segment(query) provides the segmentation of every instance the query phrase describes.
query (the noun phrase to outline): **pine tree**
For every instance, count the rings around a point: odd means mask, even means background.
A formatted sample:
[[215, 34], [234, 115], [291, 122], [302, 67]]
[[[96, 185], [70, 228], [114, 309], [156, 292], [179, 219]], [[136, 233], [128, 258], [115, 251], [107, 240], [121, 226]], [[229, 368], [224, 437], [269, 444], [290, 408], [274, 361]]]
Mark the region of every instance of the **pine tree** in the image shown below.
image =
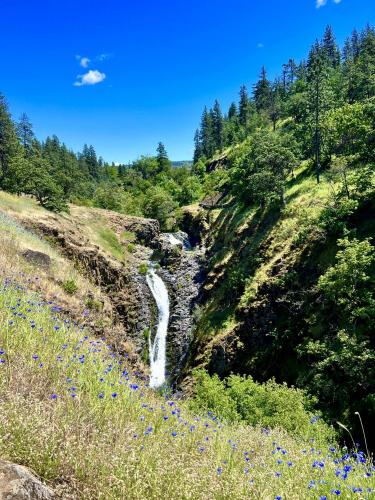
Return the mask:
[[11, 172], [17, 162], [21, 160], [22, 156], [20, 145], [18, 141], [14, 124], [11, 118], [5, 98], [0, 93], [0, 187], [4, 189], [9, 189], [12, 187], [13, 192], [19, 192], [14, 185], [14, 180], [12, 177]]
[[27, 115], [24, 112], [21, 116], [17, 125], [17, 134], [19, 139], [25, 150], [27, 156], [30, 156], [32, 149], [32, 145], [35, 138], [32, 125]]
[[250, 117], [251, 111], [251, 105], [246, 86], [242, 85], [240, 89], [239, 115], [239, 123], [244, 127], [246, 127], [248, 123]]
[[232, 102], [229, 108], [228, 113], [228, 119], [230, 120], [237, 117], [237, 107], [235, 103], [233, 102]]
[[166, 149], [163, 143], [159, 141], [157, 148], [157, 159], [158, 171], [160, 172], [167, 171], [171, 166]]
[[353, 58], [355, 59], [359, 56], [360, 50], [360, 37], [357, 30], [353, 30], [351, 37], [351, 47]]
[[330, 94], [329, 96], [327, 69], [325, 62], [325, 57], [324, 50], [317, 40], [310, 51], [308, 62], [308, 81], [309, 103], [311, 114], [311, 124], [313, 140], [313, 150], [315, 158], [315, 170], [317, 182], [320, 183], [321, 163], [322, 135], [322, 114], [329, 108], [330, 102]]
[[205, 106], [202, 116], [201, 123], [201, 133], [200, 137], [202, 146], [202, 153], [206, 158], [210, 158], [214, 154], [215, 148], [213, 137], [213, 126], [211, 113], [207, 109]]
[[193, 160], [194, 164], [198, 162], [199, 160], [203, 155], [202, 144], [201, 145], [200, 133], [199, 129], [197, 129], [194, 136], [194, 155]]
[[339, 66], [340, 62], [340, 52], [336, 42], [332, 27], [328, 25], [325, 31], [322, 44], [322, 52], [326, 62], [331, 67], [335, 68]]
[[265, 67], [262, 67], [260, 78], [256, 85], [254, 87], [254, 98], [257, 111], [260, 112], [268, 111], [270, 107], [271, 103], [272, 91], [271, 84], [267, 78], [267, 75]]
[[294, 59], [289, 59], [288, 63], [283, 65], [283, 71], [282, 82], [284, 93], [285, 93], [289, 92], [297, 76], [297, 73], [298, 69]]
[[221, 108], [219, 103], [216, 99], [215, 101], [211, 116], [212, 116], [213, 140], [215, 145], [215, 149], [221, 150], [223, 146], [223, 132], [224, 122], [222, 113]]

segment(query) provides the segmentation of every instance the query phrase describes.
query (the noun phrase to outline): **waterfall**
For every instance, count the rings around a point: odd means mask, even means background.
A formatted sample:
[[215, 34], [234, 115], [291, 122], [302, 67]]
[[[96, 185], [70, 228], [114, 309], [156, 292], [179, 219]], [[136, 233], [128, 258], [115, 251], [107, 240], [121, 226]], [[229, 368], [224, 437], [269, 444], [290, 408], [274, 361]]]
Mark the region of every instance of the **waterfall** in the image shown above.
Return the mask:
[[152, 264], [146, 277], [148, 285], [156, 302], [158, 313], [158, 321], [157, 332], [152, 343], [150, 334], [149, 341], [150, 365], [151, 370], [150, 383], [150, 387], [156, 388], [161, 386], [165, 381], [166, 355], [166, 343], [169, 319], [169, 302], [168, 291], [162, 279], [157, 274]]

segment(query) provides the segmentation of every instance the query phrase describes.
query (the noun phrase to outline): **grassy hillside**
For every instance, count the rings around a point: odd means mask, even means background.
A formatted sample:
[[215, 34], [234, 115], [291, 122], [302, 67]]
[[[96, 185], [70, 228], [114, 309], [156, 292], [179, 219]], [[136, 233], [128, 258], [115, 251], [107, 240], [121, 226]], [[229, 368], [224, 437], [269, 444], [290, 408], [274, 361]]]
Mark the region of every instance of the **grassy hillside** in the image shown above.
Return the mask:
[[[318, 185], [309, 161], [304, 161], [287, 179], [282, 206], [244, 204], [230, 192], [221, 200], [220, 206], [209, 211], [211, 226], [207, 237], [209, 262], [207, 282], [195, 334], [195, 350], [192, 355], [192, 364], [207, 367], [210, 372], [225, 376], [232, 372], [251, 375], [261, 382], [273, 377], [278, 381], [296, 385], [316, 396], [328, 419], [349, 422], [355, 426], [358, 437], [361, 431], [355, 411], [360, 411], [365, 420], [368, 436], [372, 438], [374, 360], [372, 339], [368, 337], [374, 312], [372, 294], [375, 278], [374, 251], [370, 242], [375, 233], [374, 214], [375, 198], [373, 169], [357, 161], [346, 170], [345, 179], [349, 194], [343, 195], [344, 185], [342, 170], [332, 167], [324, 171]], [[230, 177], [233, 166], [229, 158], [226, 169]], [[366, 178], [364, 185], [357, 181], [362, 177]], [[355, 272], [362, 273], [355, 279]]]
[[[189, 401], [176, 400], [169, 394], [157, 393], [148, 389], [146, 381], [134, 373], [127, 354], [116, 352], [106, 339], [94, 336], [90, 328], [83, 325], [86, 308], [82, 310], [82, 324], [78, 318], [86, 287], [99, 298], [100, 294], [57, 249], [25, 229], [3, 212], [1, 216], [0, 305], [0, 381], [1, 403], [0, 426], [0, 457], [28, 466], [65, 498], [132, 498], [136, 499], [169, 497], [184, 498], [317, 498], [340, 493], [343, 498], [351, 498], [354, 490], [366, 497], [375, 486], [370, 465], [362, 453], [350, 455], [327, 438], [333, 435], [314, 417], [311, 422], [310, 440], [293, 437], [280, 429], [264, 429], [241, 424], [223, 424], [212, 414], [194, 414], [189, 408]], [[22, 248], [41, 250], [52, 258], [52, 265], [48, 271], [27, 262], [22, 257]], [[72, 296], [61, 288], [60, 283], [72, 278], [79, 284], [77, 293]], [[12, 210], [29, 201], [4, 197], [1, 201], [12, 205]], [[100, 321], [100, 315], [95, 316], [91, 320]]]

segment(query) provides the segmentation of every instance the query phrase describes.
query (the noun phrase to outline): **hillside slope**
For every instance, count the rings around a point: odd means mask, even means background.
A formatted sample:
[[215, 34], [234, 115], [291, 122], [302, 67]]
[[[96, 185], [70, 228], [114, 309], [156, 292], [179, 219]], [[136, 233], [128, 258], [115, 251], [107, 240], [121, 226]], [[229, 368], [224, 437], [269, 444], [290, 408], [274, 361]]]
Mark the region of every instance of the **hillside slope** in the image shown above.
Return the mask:
[[[0, 454], [3, 459], [29, 467], [54, 490], [57, 498], [86, 499], [136, 499], [169, 497], [193, 499], [206, 498], [314, 498], [341, 493], [342, 498], [351, 498], [355, 491], [368, 498], [375, 486], [371, 469], [362, 452], [351, 455], [344, 453], [332, 443], [332, 432], [316, 418], [310, 419], [308, 435], [313, 439], [292, 437], [279, 429], [265, 429], [236, 424], [224, 425], [212, 414], [195, 416], [189, 409], [189, 403], [149, 389], [132, 354], [132, 345], [119, 342], [118, 334], [127, 334], [119, 329], [107, 289], [90, 280], [79, 260], [67, 258], [76, 233], [62, 232], [62, 223], [72, 224], [72, 217], [53, 218], [58, 234], [64, 234], [67, 245], [59, 247], [49, 233], [46, 239], [41, 238], [1, 211], [0, 304]], [[1, 194], [2, 209], [18, 213], [17, 218], [29, 222], [33, 215], [33, 205], [29, 200]], [[29, 262], [24, 249], [42, 252], [43, 260]], [[37, 228], [47, 227], [48, 214], [39, 211]], [[108, 269], [116, 268], [107, 254]], [[350, 482], [345, 483], [346, 471], [350, 471]], [[105, 253], [92, 246], [102, 258]], [[101, 303], [100, 310], [92, 306]], [[83, 248], [90, 248], [85, 240]]]
[[[251, 375], [260, 382], [273, 377], [278, 381], [303, 387], [318, 398], [320, 406], [330, 420], [341, 419], [354, 422], [354, 411], [360, 411], [365, 419], [368, 433], [372, 434], [370, 423], [373, 415], [374, 373], [374, 355], [368, 335], [373, 320], [371, 295], [364, 299], [361, 294], [374, 290], [375, 274], [372, 246], [368, 247], [369, 261], [364, 265], [365, 249], [358, 246], [375, 235], [375, 200], [373, 171], [367, 174], [367, 188], [359, 190], [354, 178], [360, 170], [348, 172], [350, 197], [336, 196], [343, 188], [342, 177], [328, 170], [317, 184], [309, 162], [303, 162], [288, 180], [284, 196], [284, 203], [281, 207], [245, 205], [230, 194], [222, 199], [219, 206], [209, 210], [210, 228], [206, 236], [208, 251], [208, 274], [195, 333], [195, 347], [192, 352], [191, 365], [207, 367], [210, 372], [226, 376], [232, 372]], [[348, 267], [347, 275], [341, 277], [343, 287], [353, 286], [358, 297], [357, 308], [367, 306], [353, 321], [353, 310], [357, 300], [343, 292], [341, 306], [336, 296], [328, 297], [324, 292], [321, 279], [330, 269], [339, 270], [338, 258], [341, 254]], [[363, 282], [351, 284], [350, 276], [363, 262]]]

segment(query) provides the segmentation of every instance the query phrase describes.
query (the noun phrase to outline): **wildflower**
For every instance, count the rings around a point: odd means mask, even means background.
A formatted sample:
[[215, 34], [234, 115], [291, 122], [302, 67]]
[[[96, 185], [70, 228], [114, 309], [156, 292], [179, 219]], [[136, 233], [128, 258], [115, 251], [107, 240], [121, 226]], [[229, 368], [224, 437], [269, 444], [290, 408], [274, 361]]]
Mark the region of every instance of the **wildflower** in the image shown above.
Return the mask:
[[51, 396], [52, 401], [53, 400], [56, 400], [57, 398], [57, 396], [54, 392]]
[[176, 435], [178, 434], [174, 431], [170, 434], [174, 437], [178, 436]]
[[31, 357], [35, 360], [36, 360], [40, 357], [39, 356], [35, 354]]
[[55, 331], [57, 331], [61, 328], [59, 326], [55, 325], [54, 328]]
[[104, 397], [104, 393], [102, 392], [101, 392], [98, 394], [98, 398], [101, 399], [105, 398]]
[[219, 477], [222, 473], [222, 469], [223, 468], [219, 467], [217, 469], [217, 475], [219, 475]]

